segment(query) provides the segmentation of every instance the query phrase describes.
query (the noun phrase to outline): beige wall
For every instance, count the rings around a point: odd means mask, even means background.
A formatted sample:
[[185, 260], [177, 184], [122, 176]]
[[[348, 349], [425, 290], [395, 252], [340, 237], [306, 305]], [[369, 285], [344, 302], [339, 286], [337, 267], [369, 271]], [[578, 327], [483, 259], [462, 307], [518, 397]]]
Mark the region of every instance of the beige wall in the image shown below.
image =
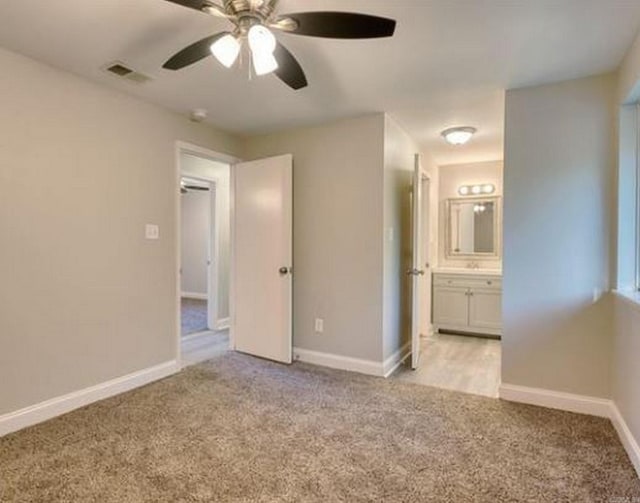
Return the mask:
[[615, 324], [612, 373], [612, 398], [636, 440], [640, 441], [640, 366], [638, 362], [640, 353], [640, 304], [616, 297], [614, 305], [614, 318]]
[[[472, 185], [490, 183], [495, 184], [496, 190], [492, 196], [503, 196], [503, 164], [501, 160], [494, 161], [440, 166], [438, 170], [439, 174], [438, 191], [439, 216], [438, 233], [438, 267], [466, 267], [470, 259], [447, 259], [445, 254], [447, 217], [446, 216], [446, 201], [450, 198], [459, 198], [458, 188], [462, 185]], [[494, 269], [500, 269], [502, 265], [502, 260], [493, 258], [479, 259], [472, 259], [481, 263], [482, 267]]]
[[[248, 160], [288, 153], [294, 154], [294, 347], [374, 361], [382, 361], [383, 263], [383, 175], [384, 114], [376, 114], [315, 127], [303, 128], [249, 139], [245, 145], [243, 157]], [[324, 333], [319, 335], [314, 333], [314, 318], [324, 318]]]
[[607, 291], [610, 285], [614, 162], [615, 106], [615, 78], [611, 74], [532, 88], [508, 91], [506, 101], [504, 192], [504, 280], [503, 312], [504, 320], [502, 382], [507, 383], [601, 397], [610, 397], [611, 328], [612, 324], [610, 304], [606, 296], [594, 304], [593, 293]]
[[[0, 99], [3, 107], [0, 116], [0, 285], [0, 383], [0, 414], [1, 414], [176, 358], [175, 268], [176, 258], [175, 236], [177, 193], [175, 185], [175, 141], [182, 140], [235, 155], [240, 143], [233, 137], [125, 95], [0, 49]], [[146, 241], [143, 235], [146, 222], [160, 225], [160, 240]]]

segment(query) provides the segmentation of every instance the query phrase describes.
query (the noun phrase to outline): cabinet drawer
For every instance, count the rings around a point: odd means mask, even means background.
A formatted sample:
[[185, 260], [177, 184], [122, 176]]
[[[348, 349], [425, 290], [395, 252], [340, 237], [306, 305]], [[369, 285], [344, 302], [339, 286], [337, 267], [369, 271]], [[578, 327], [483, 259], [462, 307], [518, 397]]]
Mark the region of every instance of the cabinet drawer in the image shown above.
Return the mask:
[[434, 286], [460, 287], [465, 288], [490, 288], [501, 289], [502, 285], [502, 281], [500, 277], [483, 276], [447, 275], [435, 274], [433, 280]]

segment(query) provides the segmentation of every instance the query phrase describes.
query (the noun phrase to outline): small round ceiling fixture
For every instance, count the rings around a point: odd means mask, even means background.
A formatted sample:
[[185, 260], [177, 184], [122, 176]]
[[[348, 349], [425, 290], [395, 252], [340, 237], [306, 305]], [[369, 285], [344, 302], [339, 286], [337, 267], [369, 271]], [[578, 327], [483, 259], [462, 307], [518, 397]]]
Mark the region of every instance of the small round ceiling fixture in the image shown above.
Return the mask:
[[475, 132], [476, 134], [477, 129], [473, 127], [466, 126], [464, 127], [452, 127], [444, 130], [441, 134], [444, 139], [448, 143], [452, 145], [462, 145], [469, 141]]

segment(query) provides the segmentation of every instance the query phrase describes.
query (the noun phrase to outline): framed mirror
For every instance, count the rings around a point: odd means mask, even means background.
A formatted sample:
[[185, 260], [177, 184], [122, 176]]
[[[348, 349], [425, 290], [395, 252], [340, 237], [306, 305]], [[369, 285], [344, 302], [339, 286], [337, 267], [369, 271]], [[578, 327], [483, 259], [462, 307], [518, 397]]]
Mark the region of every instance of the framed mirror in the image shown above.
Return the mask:
[[500, 197], [458, 198], [448, 199], [446, 207], [446, 258], [469, 257], [480, 258], [484, 257], [489, 258], [499, 257], [500, 253]]

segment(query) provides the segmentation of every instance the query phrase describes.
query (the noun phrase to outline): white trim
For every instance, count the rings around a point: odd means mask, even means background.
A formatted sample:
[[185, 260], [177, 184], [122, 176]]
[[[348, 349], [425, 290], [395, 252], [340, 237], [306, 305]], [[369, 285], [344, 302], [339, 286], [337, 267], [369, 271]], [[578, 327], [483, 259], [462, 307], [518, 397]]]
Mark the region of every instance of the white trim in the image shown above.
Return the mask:
[[610, 418], [631, 461], [639, 477], [640, 475], [640, 447], [637, 442], [615, 403], [611, 402]]
[[180, 370], [177, 360], [173, 360], [145, 369], [58, 397], [0, 416], [0, 437], [19, 430], [53, 418], [87, 405], [133, 389], [174, 374]]
[[374, 376], [383, 376], [383, 372], [382, 363], [374, 361], [361, 359], [326, 353], [294, 347], [293, 350], [295, 360], [336, 369], [351, 371]]
[[409, 340], [405, 345], [390, 356], [383, 362], [368, 360], [321, 352], [295, 347], [293, 348], [294, 360], [332, 368], [360, 373], [375, 376], [387, 378], [398, 368], [407, 357], [411, 355], [411, 343]]
[[229, 329], [230, 325], [230, 317], [225, 317], [227, 318], [221, 318], [216, 321], [215, 330], [222, 330]]
[[502, 383], [499, 389], [499, 397], [504, 400], [523, 403], [584, 414], [592, 415], [602, 417], [610, 417], [612, 401], [608, 399], [599, 398], [556, 391]]
[[411, 341], [409, 341], [384, 361], [382, 371], [383, 376], [386, 378], [390, 376], [412, 353], [412, 346]]
[[207, 293], [187, 292], [181, 292], [181, 297], [184, 298], [200, 300], [206, 300], [208, 299], [208, 295]]

